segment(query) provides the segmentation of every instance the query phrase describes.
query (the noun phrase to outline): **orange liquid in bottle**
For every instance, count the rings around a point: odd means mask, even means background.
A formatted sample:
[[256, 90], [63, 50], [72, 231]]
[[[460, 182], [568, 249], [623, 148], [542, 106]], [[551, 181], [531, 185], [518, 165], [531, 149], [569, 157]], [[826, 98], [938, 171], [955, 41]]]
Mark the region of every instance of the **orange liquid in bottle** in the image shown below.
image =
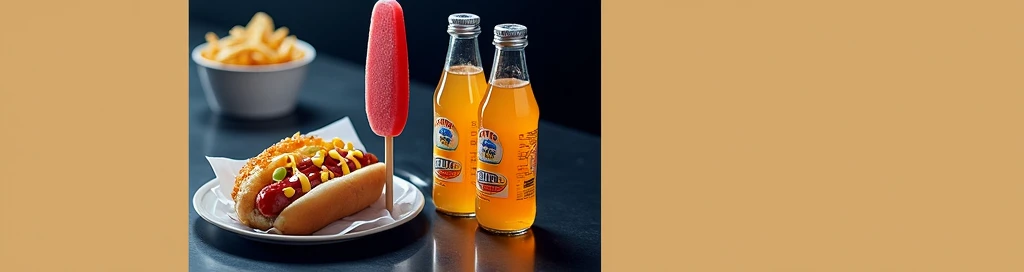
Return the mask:
[[437, 209], [443, 213], [459, 216], [471, 216], [475, 214], [475, 189], [477, 156], [476, 135], [479, 126], [478, 117], [479, 106], [487, 89], [486, 78], [481, 67], [469, 65], [450, 66], [442, 77], [434, 95], [434, 172], [433, 200]]
[[522, 233], [534, 223], [537, 208], [536, 201], [537, 141], [539, 116], [539, 110], [529, 81], [512, 78], [499, 78], [493, 80], [480, 111], [481, 128], [478, 134], [477, 219], [481, 227], [489, 231], [501, 233]]

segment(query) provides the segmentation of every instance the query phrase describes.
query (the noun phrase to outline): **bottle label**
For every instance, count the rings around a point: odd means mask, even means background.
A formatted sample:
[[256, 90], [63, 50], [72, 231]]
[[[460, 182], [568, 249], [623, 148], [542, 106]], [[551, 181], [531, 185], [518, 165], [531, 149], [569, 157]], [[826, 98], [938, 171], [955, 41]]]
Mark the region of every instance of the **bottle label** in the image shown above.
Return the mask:
[[498, 164], [502, 161], [503, 152], [501, 144], [496, 133], [487, 129], [480, 129], [478, 136], [478, 155], [480, 161], [491, 164]]
[[493, 197], [506, 198], [508, 194], [507, 190], [508, 180], [503, 175], [485, 170], [477, 170], [477, 188], [480, 193]]
[[493, 131], [481, 128], [478, 134], [478, 150], [480, 165], [476, 172], [476, 177], [478, 193], [486, 198], [480, 198], [485, 201], [489, 198], [507, 198], [517, 200], [523, 200], [535, 197], [538, 145], [536, 129], [515, 136], [519, 137], [506, 142], [511, 148], [507, 162], [502, 166], [503, 149], [497, 134]]
[[537, 157], [538, 147], [538, 130], [537, 129], [518, 135], [519, 145], [519, 150], [518, 162], [520, 163], [517, 167], [517, 178], [522, 181], [521, 186], [517, 189], [516, 199], [521, 200], [535, 197], [536, 187], [536, 176], [538, 156]]
[[434, 129], [434, 145], [442, 150], [452, 151], [456, 150], [459, 144], [459, 138], [457, 130], [453, 122], [446, 118], [442, 117], [435, 118]]
[[461, 175], [462, 171], [462, 165], [458, 161], [450, 160], [450, 159], [435, 155], [433, 165], [433, 172], [436, 179], [448, 182], [462, 182], [462, 177]]

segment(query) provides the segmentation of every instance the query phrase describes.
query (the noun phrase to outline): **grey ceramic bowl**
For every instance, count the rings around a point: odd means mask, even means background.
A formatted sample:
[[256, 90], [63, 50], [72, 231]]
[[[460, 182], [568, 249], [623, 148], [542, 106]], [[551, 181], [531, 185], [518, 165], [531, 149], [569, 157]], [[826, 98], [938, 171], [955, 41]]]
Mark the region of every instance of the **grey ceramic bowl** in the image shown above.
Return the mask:
[[201, 56], [201, 52], [208, 46], [205, 42], [192, 50], [191, 58], [197, 65], [198, 75], [209, 105], [214, 112], [247, 119], [265, 119], [283, 116], [288, 114], [295, 110], [298, 100], [298, 96], [304, 82], [308, 68], [308, 64], [316, 58], [316, 50], [306, 42], [299, 40], [296, 44], [296, 48], [305, 51], [305, 58], [285, 63], [267, 65], [249, 66], [225, 64], [205, 59]]

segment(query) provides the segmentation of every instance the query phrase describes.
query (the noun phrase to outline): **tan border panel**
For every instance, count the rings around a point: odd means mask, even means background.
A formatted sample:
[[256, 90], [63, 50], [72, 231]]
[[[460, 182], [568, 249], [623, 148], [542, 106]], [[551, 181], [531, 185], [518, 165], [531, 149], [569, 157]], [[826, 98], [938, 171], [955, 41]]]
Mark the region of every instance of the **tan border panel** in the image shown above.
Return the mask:
[[602, 252], [604, 269], [616, 271], [1024, 271], [1024, 226], [1020, 217], [1024, 203], [1024, 23], [1024, 1], [862, 1], [727, 1], [604, 1], [602, 8], [602, 128]]
[[0, 134], [6, 150], [0, 158], [0, 180], [5, 186], [0, 191], [0, 260], [4, 271], [187, 271], [187, 69], [187, 1], [13, 1], [0, 8], [0, 87]]

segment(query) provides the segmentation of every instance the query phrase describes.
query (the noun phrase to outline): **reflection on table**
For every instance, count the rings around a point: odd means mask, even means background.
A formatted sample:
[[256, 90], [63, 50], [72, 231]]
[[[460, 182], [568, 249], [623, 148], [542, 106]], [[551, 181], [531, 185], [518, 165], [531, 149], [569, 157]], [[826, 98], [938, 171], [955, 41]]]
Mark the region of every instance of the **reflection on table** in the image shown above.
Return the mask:
[[529, 231], [524, 234], [516, 236], [507, 236], [488, 233], [479, 228], [475, 219], [471, 217], [453, 217], [435, 212], [432, 228], [433, 237], [431, 237], [430, 244], [422, 248], [415, 254], [408, 259], [395, 265], [393, 271], [424, 271], [428, 266], [433, 271], [485, 271], [500, 267], [502, 271], [534, 271], [535, 255], [535, 243], [533, 231]]

